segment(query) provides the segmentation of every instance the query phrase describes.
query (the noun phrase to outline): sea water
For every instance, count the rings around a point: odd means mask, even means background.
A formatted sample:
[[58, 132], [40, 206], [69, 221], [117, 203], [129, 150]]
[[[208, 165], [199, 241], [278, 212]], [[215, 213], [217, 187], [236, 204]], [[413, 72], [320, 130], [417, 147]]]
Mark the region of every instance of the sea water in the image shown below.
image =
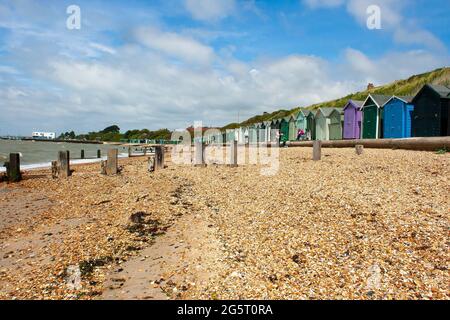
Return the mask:
[[[8, 161], [9, 155], [11, 153], [20, 153], [21, 169], [25, 170], [28, 169], [51, 167], [51, 161], [57, 160], [58, 151], [69, 151], [70, 153], [71, 163], [88, 163], [102, 160], [97, 158], [97, 150], [101, 150], [101, 153], [103, 160], [106, 156], [108, 149], [115, 148], [119, 150], [119, 157], [128, 157], [128, 147], [114, 145], [100, 144], [67, 143], [63, 142], [49, 142], [31, 141], [9, 140], [0, 140], [0, 172], [5, 171], [4, 162]], [[81, 159], [81, 150], [84, 150], [85, 159]]]

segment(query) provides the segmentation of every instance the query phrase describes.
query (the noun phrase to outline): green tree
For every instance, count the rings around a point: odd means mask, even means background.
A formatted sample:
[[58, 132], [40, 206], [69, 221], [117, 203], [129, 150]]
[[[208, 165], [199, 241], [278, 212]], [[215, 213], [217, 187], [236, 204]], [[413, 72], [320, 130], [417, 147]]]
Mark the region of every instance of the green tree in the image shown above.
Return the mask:
[[117, 125], [114, 125], [110, 126], [106, 128], [101, 131], [103, 133], [120, 133], [120, 129]]

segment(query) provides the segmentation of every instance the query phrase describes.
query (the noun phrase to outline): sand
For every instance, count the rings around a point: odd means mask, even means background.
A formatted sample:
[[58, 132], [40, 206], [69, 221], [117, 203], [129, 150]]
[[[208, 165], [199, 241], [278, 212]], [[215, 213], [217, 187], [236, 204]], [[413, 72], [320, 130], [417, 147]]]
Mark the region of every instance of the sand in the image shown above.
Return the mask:
[[45, 170], [27, 173], [25, 180], [15, 185], [0, 184], [1, 219], [0, 232], [0, 298], [7, 299], [311, 299], [449, 299], [448, 289], [450, 186], [449, 155], [415, 151], [366, 149], [360, 157], [351, 149], [324, 149], [322, 161], [311, 162], [312, 148], [280, 149], [280, 171], [273, 177], [262, 176], [258, 164], [235, 168], [213, 165], [203, 168], [175, 165], [167, 161], [167, 169], [151, 174], [146, 171], [146, 158], [121, 159], [122, 174], [112, 177], [101, 176], [98, 164], [77, 166], [73, 176], [65, 180], [51, 179], [50, 172]]

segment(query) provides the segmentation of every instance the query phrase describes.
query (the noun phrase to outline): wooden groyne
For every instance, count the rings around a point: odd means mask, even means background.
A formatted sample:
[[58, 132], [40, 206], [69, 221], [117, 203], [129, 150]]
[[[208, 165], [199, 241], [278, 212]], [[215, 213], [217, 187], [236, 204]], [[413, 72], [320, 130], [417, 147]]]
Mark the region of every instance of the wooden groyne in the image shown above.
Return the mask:
[[[450, 136], [446, 137], [434, 137], [418, 138], [396, 139], [371, 139], [349, 140], [338, 140], [322, 141], [321, 147], [326, 148], [353, 148], [357, 145], [361, 145], [365, 148], [394, 149], [414, 150], [421, 151], [435, 151], [445, 149], [450, 151]], [[313, 147], [313, 141], [296, 141], [292, 142], [288, 142], [285, 144], [289, 147]]]

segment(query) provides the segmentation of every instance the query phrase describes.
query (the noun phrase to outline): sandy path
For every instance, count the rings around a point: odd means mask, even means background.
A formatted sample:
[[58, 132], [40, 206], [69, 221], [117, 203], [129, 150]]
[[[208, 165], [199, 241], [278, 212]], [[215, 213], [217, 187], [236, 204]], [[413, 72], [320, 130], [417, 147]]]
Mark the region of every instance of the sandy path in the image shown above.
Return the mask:
[[168, 229], [167, 233], [157, 238], [153, 245], [141, 251], [138, 256], [120, 265], [109, 277], [105, 283], [106, 289], [102, 295], [102, 299], [154, 299], [163, 300], [171, 298], [179, 298], [183, 297], [183, 292], [194, 286], [206, 286], [212, 272], [211, 267], [218, 262], [220, 255], [220, 245], [215, 236], [213, 226], [208, 222], [209, 218], [203, 214], [197, 214], [190, 212], [179, 219], [173, 226]]

